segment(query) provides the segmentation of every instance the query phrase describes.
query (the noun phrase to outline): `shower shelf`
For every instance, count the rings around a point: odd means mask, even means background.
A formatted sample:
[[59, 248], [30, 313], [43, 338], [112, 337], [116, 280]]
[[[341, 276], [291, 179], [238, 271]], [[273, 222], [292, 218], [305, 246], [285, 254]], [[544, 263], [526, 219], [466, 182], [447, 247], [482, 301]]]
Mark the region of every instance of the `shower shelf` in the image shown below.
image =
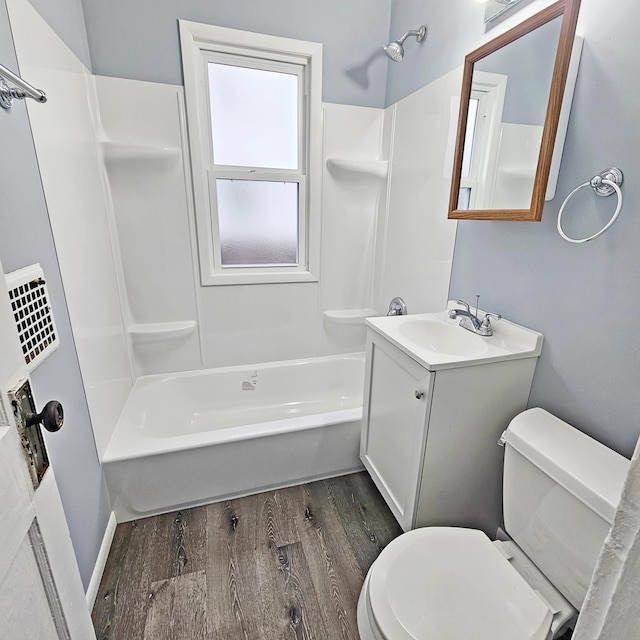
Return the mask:
[[170, 164], [176, 161], [179, 157], [181, 152], [178, 147], [173, 147], [160, 145], [128, 143], [109, 140], [104, 140], [99, 143], [106, 163], [145, 163]]
[[326, 159], [326, 164], [329, 172], [336, 176], [352, 177], [357, 176], [368, 176], [382, 180], [387, 177], [388, 167], [388, 161], [384, 160], [360, 159], [354, 159], [335, 157], [331, 157]]
[[362, 309], [334, 310], [325, 311], [323, 315], [328, 320], [339, 324], [360, 325], [364, 326], [365, 318], [377, 316], [378, 314], [375, 309], [369, 308], [364, 308]]
[[188, 336], [196, 330], [196, 322], [192, 320], [180, 321], [139, 324], [132, 325], [126, 330], [131, 338], [134, 345], [140, 345], [158, 343], [177, 339]]

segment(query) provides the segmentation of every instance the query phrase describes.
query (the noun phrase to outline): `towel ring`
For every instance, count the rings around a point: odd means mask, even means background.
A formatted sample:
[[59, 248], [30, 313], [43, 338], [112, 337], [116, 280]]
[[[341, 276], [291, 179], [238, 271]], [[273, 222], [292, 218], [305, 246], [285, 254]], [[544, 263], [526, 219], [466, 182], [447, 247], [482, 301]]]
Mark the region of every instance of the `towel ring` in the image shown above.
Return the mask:
[[[558, 214], [557, 225], [558, 231], [562, 238], [571, 243], [585, 243], [599, 236], [611, 227], [617, 218], [621, 210], [623, 202], [623, 198], [620, 186], [623, 181], [623, 174], [621, 170], [617, 168], [612, 168], [602, 172], [594, 177], [588, 182], [582, 184], [575, 188], [567, 197], [563, 203]], [[606, 197], [616, 192], [618, 200], [617, 206], [613, 215], [604, 227], [596, 233], [586, 238], [577, 239], [567, 236], [562, 228], [562, 218], [566, 205], [573, 196], [584, 187], [591, 187], [597, 196]]]

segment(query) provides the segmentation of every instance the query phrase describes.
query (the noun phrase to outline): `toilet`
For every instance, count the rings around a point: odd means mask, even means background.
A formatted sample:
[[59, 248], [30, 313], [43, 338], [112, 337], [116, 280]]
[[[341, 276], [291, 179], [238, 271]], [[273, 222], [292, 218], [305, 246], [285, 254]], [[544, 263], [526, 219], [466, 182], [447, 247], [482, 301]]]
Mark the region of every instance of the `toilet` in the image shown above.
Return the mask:
[[499, 531], [499, 540], [493, 541], [482, 531], [457, 527], [424, 527], [400, 535], [385, 548], [367, 573], [358, 604], [358, 626], [362, 640], [547, 640], [559, 636], [573, 624], [584, 599], [603, 542], [610, 528], [630, 461], [538, 407], [515, 416], [505, 433], [505, 453], [503, 483], [503, 513], [506, 535]]

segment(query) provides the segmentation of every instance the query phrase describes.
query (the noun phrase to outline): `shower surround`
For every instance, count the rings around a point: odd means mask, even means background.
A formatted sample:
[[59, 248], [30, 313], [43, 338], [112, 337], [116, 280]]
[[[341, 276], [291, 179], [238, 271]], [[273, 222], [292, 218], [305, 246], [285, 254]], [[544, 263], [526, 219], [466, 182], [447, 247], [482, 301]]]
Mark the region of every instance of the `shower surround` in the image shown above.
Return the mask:
[[[353, 353], [364, 349], [364, 331], [352, 324], [348, 311], [384, 312], [391, 296], [407, 291], [406, 265], [407, 241], [397, 237], [398, 225], [411, 213], [428, 282], [415, 278], [409, 286], [411, 311], [437, 311], [445, 305], [455, 224], [437, 219], [416, 207], [410, 182], [418, 165], [408, 157], [414, 145], [445, 143], [450, 101], [412, 105], [409, 110], [323, 103], [323, 149], [325, 165], [316, 179], [323, 182], [321, 268], [318, 282], [232, 286], [200, 286], [182, 86], [92, 75], [25, 1], [11, 0], [21, 11], [15, 18], [14, 35], [22, 72], [49, 94], [47, 109], [28, 109], [97, 446], [119, 519], [333, 474], [360, 468], [356, 452], [361, 406], [341, 407], [342, 392], [332, 386], [334, 379], [349, 377], [348, 388], [362, 387], [362, 374], [353, 368], [324, 375], [313, 392], [335, 405], [295, 420], [287, 416], [264, 423], [252, 418], [218, 431], [160, 437], [150, 435], [143, 414], [154, 407], [139, 408], [137, 423], [124, 428], [119, 416], [127, 417], [147, 376], [211, 379], [211, 390], [219, 384], [219, 369], [247, 365], [253, 370], [271, 371], [273, 362], [291, 361], [291, 370], [300, 371], [297, 361]], [[271, 469], [244, 486], [241, 473], [189, 480], [191, 474], [208, 472], [246, 456], [245, 470], [255, 471], [259, 460]], [[110, 470], [123, 463], [132, 471], [146, 469], [148, 473], [126, 483]], [[297, 400], [297, 385], [285, 383], [277, 393], [282, 407]], [[159, 385], [161, 398], [184, 402], [176, 383]], [[431, 171], [439, 199], [447, 197], [442, 174]], [[327, 159], [342, 167], [357, 167], [354, 174], [328, 170]], [[240, 457], [207, 458], [217, 446], [217, 453], [235, 449]], [[388, 176], [363, 172], [368, 166], [391, 168]], [[239, 408], [253, 392], [247, 390], [236, 398]], [[165, 473], [159, 462], [172, 466], [176, 473]], [[329, 310], [338, 321], [322, 319]], [[242, 437], [234, 429], [249, 428]], [[275, 431], [267, 438], [266, 423]], [[435, 193], [430, 182], [430, 203]]]

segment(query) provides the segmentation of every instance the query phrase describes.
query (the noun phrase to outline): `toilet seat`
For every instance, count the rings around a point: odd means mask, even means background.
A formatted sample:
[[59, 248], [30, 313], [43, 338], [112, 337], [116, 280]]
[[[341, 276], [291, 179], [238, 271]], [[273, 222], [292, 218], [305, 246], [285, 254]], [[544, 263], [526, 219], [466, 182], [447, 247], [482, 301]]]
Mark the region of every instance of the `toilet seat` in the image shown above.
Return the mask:
[[459, 640], [464, 637], [479, 640], [547, 640], [553, 618], [551, 611], [497, 549], [482, 531], [451, 527], [428, 527], [410, 531], [397, 538], [386, 547], [372, 566], [367, 579], [367, 598], [370, 621], [380, 635], [389, 640]]

